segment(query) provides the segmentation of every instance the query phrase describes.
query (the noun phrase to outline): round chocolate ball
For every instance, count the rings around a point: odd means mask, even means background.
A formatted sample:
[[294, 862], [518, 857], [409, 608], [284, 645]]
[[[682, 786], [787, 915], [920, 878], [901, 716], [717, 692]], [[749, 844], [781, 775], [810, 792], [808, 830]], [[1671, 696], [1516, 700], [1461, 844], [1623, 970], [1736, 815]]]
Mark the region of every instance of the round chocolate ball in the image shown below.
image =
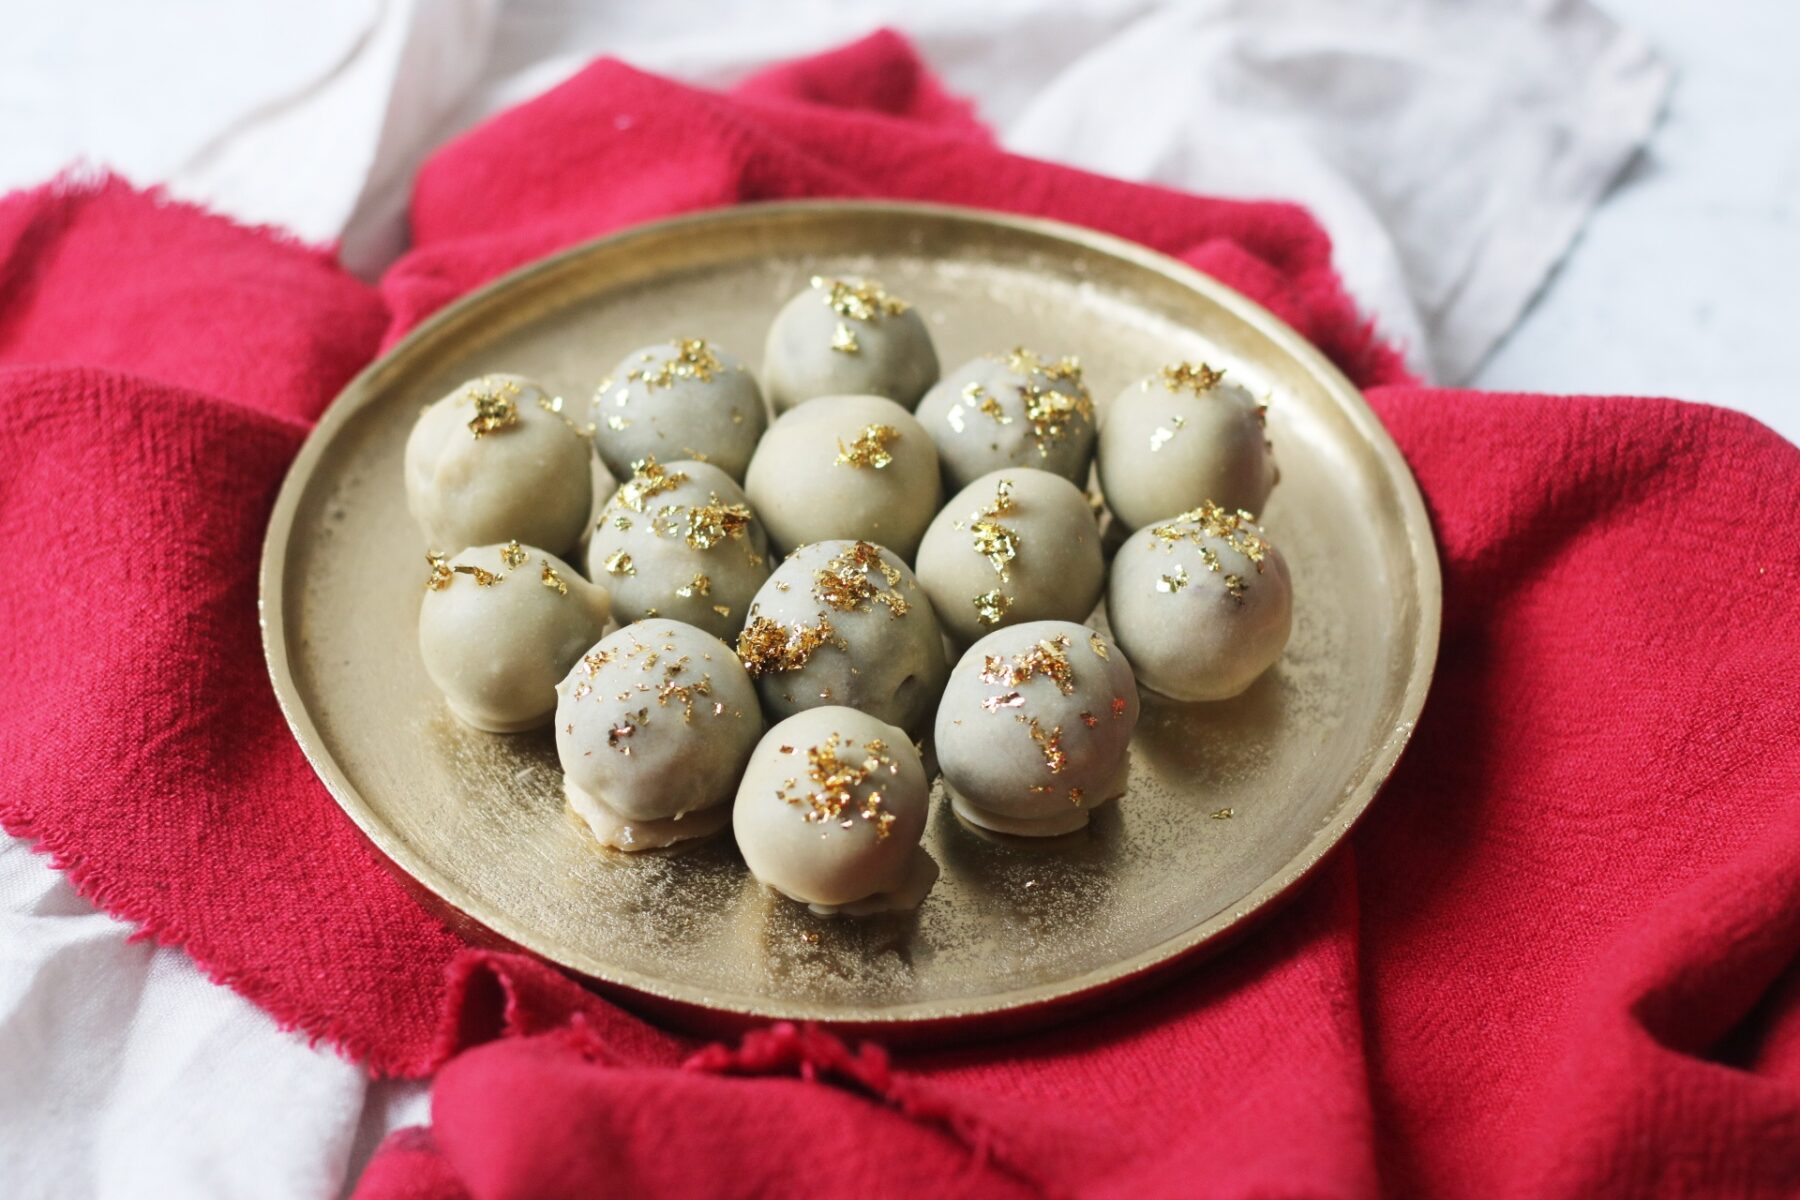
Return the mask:
[[602, 633], [609, 617], [608, 591], [587, 581], [561, 559], [535, 547], [513, 543], [468, 548], [452, 556], [428, 554], [429, 573], [419, 615], [419, 644], [426, 672], [445, 696], [452, 713], [466, 724], [489, 732], [513, 732], [545, 724], [557, 705], [556, 684]]
[[809, 542], [844, 538], [874, 541], [910, 561], [941, 500], [938, 459], [934, 445], [911, 414], [892, 401], [876, 396], [834, 396], [809, 403], [777, 419], [761, 442], [749, 468], [745, 490], [775, 545], [785, 553]]
[[1096, 440], [1095, 411], [1077, 359], [1047, 360], [1021, 347], [1006, 355], [980, 357], [965, 364], [932, 388], [918, 408], [917, 416], [937, 445], [948, 486], [960, 488], [999, 468], [1021, 466], [1043, 469], [1085, 487]]
[[568, 552], [582, 535], [592, 499], [591, 450], [585, 429], [575, 426], [563, 411], [563, 402], [520, 376], [495, 374], [466, 382], [425, 409], [413, 428], [405, 447], [404, 468], [409, 511], [424, 532], [429, 549], [446, 554], [516, 538], [559, 554]]
[[716, 637], [733, 638], [745, 619], [745, 610], [770, 572], [766, 535], [737, 484], [719, 468], [703, 462], [678, 461], [663, 465], [652, 459], [641, 461], [602, 511], [586, 548], [589, 576], [611, 587], [615, 615], [622, 624], [659, 616], [698, 627]]
[[726, 826], [738, 781], [763, 728], [754, 686], [731, 649], [710, 634], [682, 622], [654, 619], [634, 623], [602, 639], [583, 656], [557, 686], [555, 738], [569, 803], [601, 843], [622, 850], [649, 849], [712, 833]]
[[927, 595], [900, 557], [871, 543], [836, 540], [806, 545], [780, 564], [757, 594], [737, 643], [738, 652], [758, 686], [766, 713], [777, 719], [811, 708], [829, 705], [853, 707], [906, 730], [920, 730], [929, 716], [947, 672], [941, 629]]
[[1292, 627], [1292, 586], [1285, 560], [1248, 515], [1210, 505], [1141, 528], [1120, 549], [1111, 566], [1107, 595], [1108, 620], [1144, 686], [1181, 701], [1221, 700], [1238, 695], [1279, 659]]
[[1139, 714], [1139, 700], [1131, 663], [1104, 635], [1088, 627], [1064, 621], [1042, 621], [1008, 627], [988, 635], [969, 649], [953, 669], [935, 720], [935, 745], [939, 764], [956, 813], [971, 824], [1002, 834], [1054, 837], [1086, 826], [1091, 811], [1122, 794], [1126, 784], [1129, 742]]
[[792, 298], [776, 316], [767, 337], [764, 378], [770, 400], [777, 414], [819, 397], [855, 394], [884, 396], [911, 410], [939, 376], [939, 361], [929, 333], [918, 312], [871, 280], [812, 278], [810, 289]]
[[600, 385], [592, 403], [593, 437], [600, 457], [616, 477], [628, 477], [634, 463], [653, 457], [665, 460], [695, 460], [710, 463], [741, 483], [756, 444], [768, 424], [763, 398], [754, 378], [734, 355], [702, 339], [688, 338], [638, 349], [627, 355]]
[[794, 715], [774, 726], [756, 746], [737, 791], [731, 819], [737, 844], [755, 879], [822, 914], [855, 915], [916, 908], [935, 882], [938, 867], [920, 845], [929, 809], [929, 783], [916, 748], [903, 731], [857, 710], [830, 705]]
[[928, 528], [917, 556], [917, 574], [947, 632], [964, 646], [1002, 626], [1042, 620], [1082, 621], [1094, 610], [1104, 586], [1105, 570], [1097, 522], [1084, 494], [1063, 477], [1031, 468], [1009, 468], [978, 478], [953, 497]]
[[1265, 427], [1265, 407], [1241, 384], [1203, 364], [1195, 365], [1183, 362], [1129, 386], [1109, 405], [1099, 436], [1098, 475], [1110, 511], [1130, 530], [1213, 501], [1227, 508], [1260, 511], [1279, 476]]

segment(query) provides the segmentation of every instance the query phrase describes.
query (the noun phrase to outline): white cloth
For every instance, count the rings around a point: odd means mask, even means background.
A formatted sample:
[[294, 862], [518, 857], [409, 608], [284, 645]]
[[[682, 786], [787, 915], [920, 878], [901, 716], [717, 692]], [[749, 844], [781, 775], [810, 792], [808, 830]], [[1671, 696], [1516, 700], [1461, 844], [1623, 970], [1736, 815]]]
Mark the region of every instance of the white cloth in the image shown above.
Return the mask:
[[[889, 24], [909, 32], [955, 90], [972, 97], [1009, 146], [1040, 156], [1207, 192], [1292, 198], [1310, 206], [1333, 234], [1350, 289], [1423, 373], [1458, 379], [1504, 334], [1653, 121], [1668, 77], [1644, 45], [1581, 1], [1215, 0], [1190, 4], [1129, 0], [793, 0], [741, 6], [726, 0], [585, 4], [562, 0], [346, 0], [279, 6], [172, 0], [152, 6], [87, 2], [14, 7], [0, 43], [0, 189], [40, 181], [79, 156], [251, 222], [276, 223], [315, 241], [341, 240], [347, 262], [371, 276], [404, 247], [404, 202], [413, 170], [435, 145], [492, 111], [548, 88], [600, 52], [707, 84]], [[0, 1176], [10, 1197], [329, 1196], [347, 1184], [383, 1129], [423, 1118], [419, 1087], [364, 1084], [354, 1067], [282, 1030], [252, 1005], [208, 982], [182, 954], [126, 941], [127, 927], [93, 912], [43, 861], [8, 843], [0, 857]]]

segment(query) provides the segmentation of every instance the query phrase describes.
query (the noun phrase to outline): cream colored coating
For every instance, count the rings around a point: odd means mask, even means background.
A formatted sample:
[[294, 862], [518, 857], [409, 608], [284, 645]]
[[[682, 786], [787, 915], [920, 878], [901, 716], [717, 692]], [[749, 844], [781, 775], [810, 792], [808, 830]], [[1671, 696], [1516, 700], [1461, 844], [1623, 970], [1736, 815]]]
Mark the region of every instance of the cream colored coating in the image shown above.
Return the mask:
[[1097, 460], [1099, 479], [1108, 507], [1129, 530], [1193, 508], [1209, 500], [1229, 508], [1260, 512], [1280, 476], [1267, 434], [1264, 407], [1247, 388], [1227, 374], [1202, 387], [1211, 374], [1203, 364], [1183, 364], [1167, 368], [1128, 387], [1107, 406], [1100, 432]]
[[[941, 627], [929, 598], [910, 569], [895, 554], [870, 543], [837, 540], [806, 545], [784, 561], [757, 594], [737, 647], [756, 679], [765, 710], [773, 720], [825, 705], [846, 705], [908, 730], [920, 730], [930, 715], [948, 672]], [[845, 595], [845, 583], [871, 594], [858, 600]], [[778, 653], [766, 653], [771, 633]]]
[[1008, 468], [980, 477], [953, 497], [928, 528], [917, 555], [917, 574], [947, 632], [960, 644], [968, 645], [997, 628], [1037, 620], [1082, 621], [1095, 609], [1104, 587], [1105, 570], [1097, 522], [1085, 495], [1063, 477], [1032, 468]]
[[851, 708], [829, 706], [801, 712], [773, 726], [756, 747], [737, 790], [732, 822], [737, 844], [752, 874], [765, 885], [822, 913], [861, 913], [916, 907], [935, 879], [937, 866], [920, 847], [929, 807], [929, 784], [917, 750], [904, 731]]
[[648, 458], [706, 461], [740, 482], [768, 421], [762, 394], [754, 377], [735, 355], [703, 339], [682, 339], [643, 347], [625, 356], [596, 391], [592, 404], [593, 439], [599, 455], [615, 477], [629, 477], [633, 463]]
[[650, 459], [624, 480], [602, 511], [587, 544], [586, 561], [589, 576], [611, 588], [616, 616], [623, 624], [657, 615], [693, 625], [716, 637], [733, 638], [743, 623], [748, 605], [770, 572], [767, 537], [738, 485], [717, 466], [686, 460], [662, 464]]
[[592, 503], [591, 447], [585, 431], [565, 419], [562, 402], [520, 375], [493, 374], [470, 380], [426, 408], [411, 431], [403, 457], [409, 511], [422, 530], [429, 549], [445, 553], [516, 538], [560, 555], [569, 552], [581, 538]]
[[961, 488], [988, 472], [1005, 467], [1035, 467], [1061, 476], [1082, 487], [1086, 484], [1096, 442], [1095, 412], [1078, 364], [1072, 359], [1044, 359], [1026, 349], [1007, 354], [983, 356], [964, 364], [932, 388], [918, 407], [917, 416], [938, 447], [947, 487]]
[[938, 457], [934, 444], [911, 414], [892, 401], [874, 395], [847, 395], [819, 398], [778, 418], [763, 438], [750, 465], [744, 488], [776, 547], [786, 553], [805, 543], [838, 538], [863, 539], [882, 545], [910, 562], [941, 498]]
[[832, 305], [832, 284], [863, 285], [865, 281], [815, 279], [811, 287], [792, 298], [777, 314], [767, 335], [763, 376], [769, 401], [778, 415], [802, 403], [822, 397], [852, 394], [878, 395], [892, 399], [910, 411], [939, 377], [939, 360], [929, 332], [918, 311], [908, 306], [896, 314], [881, 307], [844, 311]]
[[730, 647], [702, 630], [677, 621], [652, 619], [625, 626], [593, 645], [557, 685], [555, 740], [570, 803], [602, 843], [621, 849], [650, 848], [722, 828], [724, 817], [708, 822], [703, 814], [729, 804], [745, 764], [763, 729], [755, 687]]
[[1001, 629], [971, 646], [954, 667], [937, 712], [934, 742], [939, 765], [958, 815], [989, 830], [1025, 836], [1057, 836], [1085, 826], [1093, 809], [1117, 797], [1124, 790], [1130, 739], [1139, 715], [1139, 700], [1131, 662], [1110, 639], [1086, 626], [1064, 621], [1039, 621]]
[[485, 545], [451, 555], [431, 571], [432, 584], [425, 586], [419, 612], [418, 644], [427, 673], [445, 697], [452, 712], [466, 724], [490, 732], [513, 732], [545, 724], [557, 705], [556, 683], [599, 637], [609, 618], [608, 594], [557, 557], [532, 546]]
[[1147, 525], [1127, 540], [1114, 558], [1108, 581], [1107, 608], [1110, 625], [1145, 687], [1181, 701], [1223, 700], [1240, 694], [1281, 657], [1292, 627], [1292, 583], [1285, 561], [1259, 528], [1239, 515], [1204, 509]]

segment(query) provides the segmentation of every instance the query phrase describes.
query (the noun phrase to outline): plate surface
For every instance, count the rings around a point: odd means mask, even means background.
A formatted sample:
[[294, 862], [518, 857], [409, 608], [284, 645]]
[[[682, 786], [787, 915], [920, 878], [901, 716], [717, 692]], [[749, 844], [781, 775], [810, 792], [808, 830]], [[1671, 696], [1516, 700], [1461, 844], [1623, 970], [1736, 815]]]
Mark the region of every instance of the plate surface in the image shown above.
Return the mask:
[[[1423, 702], [1437, 650], [1441, 584], [1427, 516], [1404, 460], [1354, 388], [1297, 334], [1242, 296], [1171, 260], [1121, 240], [1054, 223], [924, 206], [830, 202], [742, 207], [636, 228], [526, 267], [440, 313], [347, 386], [304, 446], [278, 500], [264, 553], [262, 599], [266, 652], [281, 704], [305, 752], [346, 812], [404, 876], [493, 934], [679, 1018], [710, 1025], [763, 1017], [810, 1018], [912, 1038], [1027, 1022], [1079, 1007], [1229, 933], [1293, 885], [1345, 834], [1397, 760]], [[458, 726], [425, 675], [415, 643], [425, 548], [406, 511], [401, 468], [404, 440], [422, 405], [485, 371], [518, 371], [579, 402], [627, 350], [677, 336], [707, 336], [755, 363], [774, 312], [814, 274], [872, 275], [915, 304], [931, 324], [945, 367], [1017, 344], [1080, 356], [1103, 417], [1108, 397], [1165, 362], [1205, 359], [1270, 395], [1269, 425], [1282, 475], [1264, 522], [1293, 568], [1295, 632], [1280, 665], [1235, 702], [1187, 707], [1147, 700], [1135, 741], [1129, 791], [1080, 834], [1032, 849], [995, 845], [960, 826], [937, 791], [926, 840], [944, 875], [917, 915], [849, 922], [819, 918], [753, 884], [727, 836], [680, 851], [629, 856], [598, 849], [565, 811], [550, 733], [495, 737]]]

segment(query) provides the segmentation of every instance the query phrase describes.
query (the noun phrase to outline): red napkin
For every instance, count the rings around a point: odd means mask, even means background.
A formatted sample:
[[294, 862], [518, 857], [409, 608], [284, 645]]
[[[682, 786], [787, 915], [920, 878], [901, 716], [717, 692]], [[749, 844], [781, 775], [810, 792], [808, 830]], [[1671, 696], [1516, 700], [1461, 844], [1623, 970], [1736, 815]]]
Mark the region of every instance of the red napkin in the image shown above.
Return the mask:
[[[8, 629], [0, 703], [1, 821], [54, 855], [95, 902], [142, 925], [284, 1019], [387, 1071], [417, 1074], [450, 1054], [435, 1087], [432, 1128], [390, 1141], [361, 1185], [368, 1197], [722, 1194], [1585, 1195], [1800, 1194], [1800, 452], [1741, 415], [1676, 402], [1481, 395], [1404, 387], [1403, 372], [1342, 296], [1318, 227], [1291, 206], [1203, 200], [1005, 156], [893, 37], [879, 37], [756, 79], [726, 98], [604, 63], [445, 149], [419, 178], [414, 250], [371, 294], [319, 253], [106, 183], [56, 187], [0, 202], [0, 624]], [[466, 952], [445, 975], [459, 944], [384, 873], [305, 768], [264, 682], [253, 613], [257, 546], [278, 479], [309, 418], [373, 350], [472, 285], [546, 251], [656, 214], [800, 194], [909, 196], [1043, 213], [1121, 233], [1183, 257], [1272, 306], [1362, 382], [1420, 476], [1445, 562], [1445, 637], [1438, 678], [1411, 751], [1356, 835], [1289, 907], [1228, 954], [1099, 1020], [999, 1045], [902, 1059], [788, 1027], [710, 1048], [666, 1036], [527, 960]]]

